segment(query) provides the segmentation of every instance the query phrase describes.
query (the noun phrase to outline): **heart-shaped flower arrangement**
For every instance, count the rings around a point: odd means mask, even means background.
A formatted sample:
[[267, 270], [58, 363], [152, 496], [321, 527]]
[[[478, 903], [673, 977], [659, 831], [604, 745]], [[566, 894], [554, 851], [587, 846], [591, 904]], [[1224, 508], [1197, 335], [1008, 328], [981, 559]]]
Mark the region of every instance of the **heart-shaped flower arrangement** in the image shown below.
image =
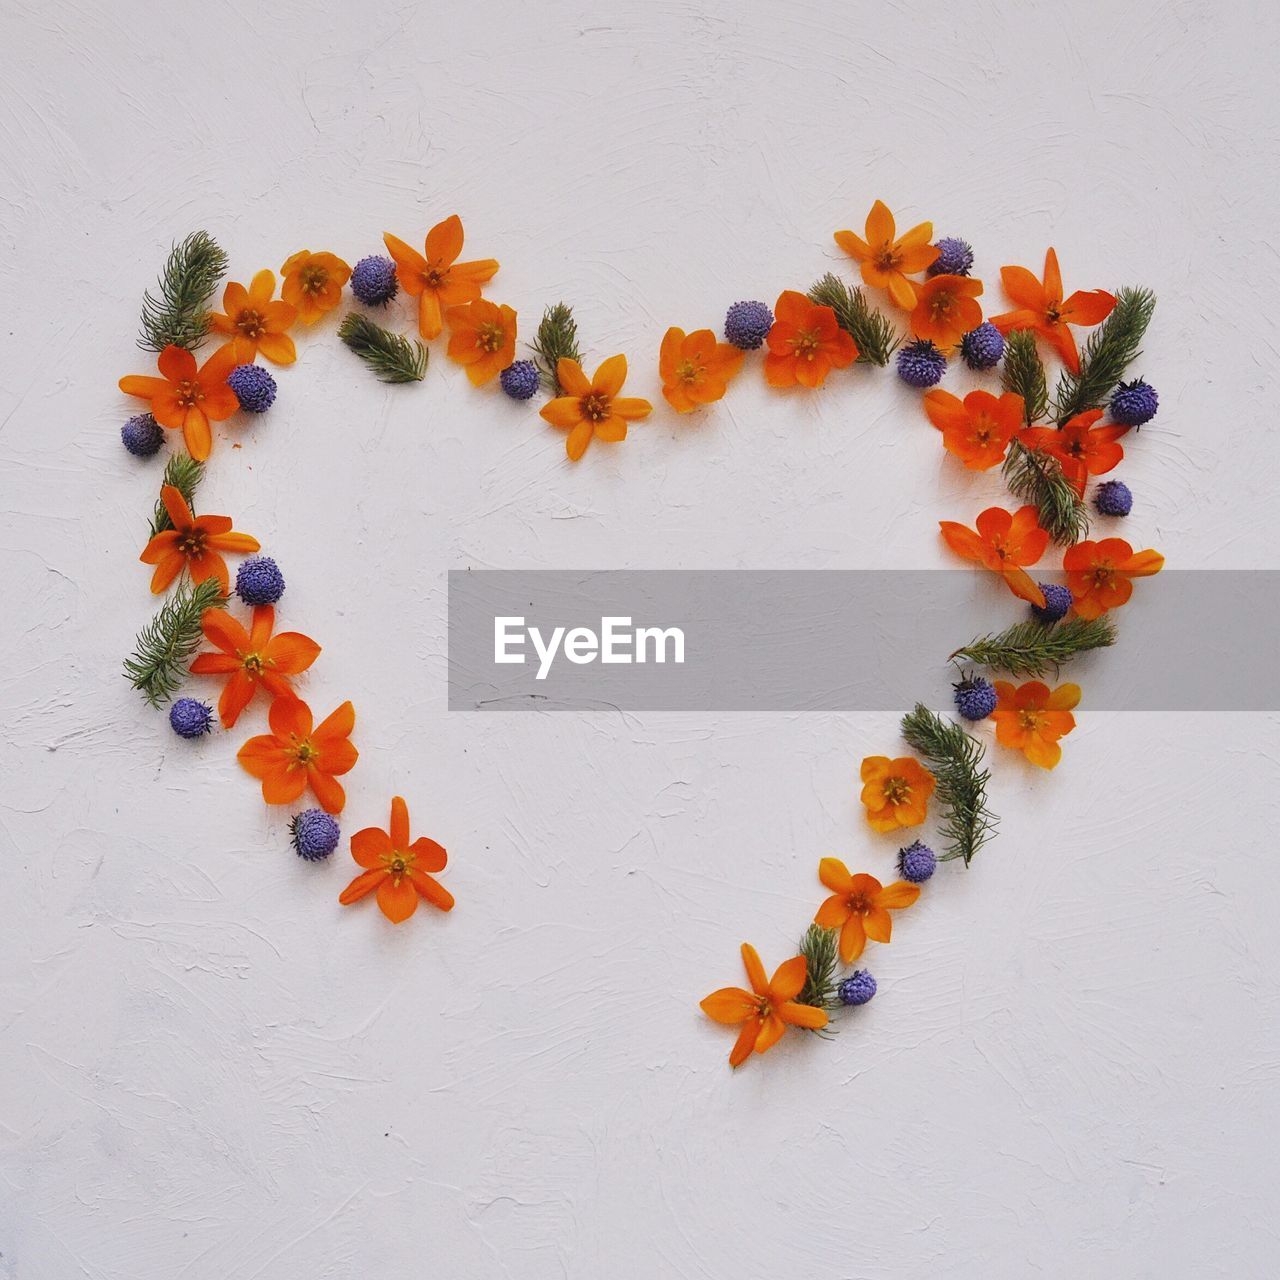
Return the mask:
[[[1000, 467], [1018, 508], [989, 507], [970, 523], [941, 521], [940, 535], [956, 555], [994, 572], [1029, 609], [1030, 617], [956, 652], [955, 710], [962, 721], [994, 720], [996, 741], [1048, 770], [1057, 764], [1082, 691], [1073, 683], [1050, 688], [1038, 678], [1083, 652], [1115, 643], [1110, 612], [1130, 599], [1133, 579], [1159, 572], [1163, 558], [1117, 537], [1088, 538], [1087, 485], [1122, 461], [1121, 438], [1155, 416], [1158, 396], [1144, 380], [1122, 381], [1151, 319], [1155, 298], [1143, 288], [1065, 292], [1055, 251], [1048, 248], [1041, 277], [1018, 265], [1000, 269], [1011, 309], [984, 320], [972, 247], [960, 238], [935, 239], [927, 221], [898, 236], [892, 213], [877, 200], [861, 235], [839, 230], [834, 239], [859, 265], [862, 280], [906, 315], [906, 335], [858, 289], [829, 272], [806, 292], [783, 290], [774, 305], [742, 300], [727, 308], [723, 331], [668, 329], [657, 351], [664, 398], [676, 413], [689, 413], [721, 399], [756, 350], [769, 386], [817, 389], [850, 364], [890, 365], [904, 382], [923, 391], [923, 410], [948, 452], [970, 471]], [[154, 707], [170, 703], [169, 724], [184, 739], [210, 733], [216, 715], [205, 701], [176, 695], [189, 674], [223, 679], [216, 716], [227, 730], [260, 693], [269, 701], [269, 732], [245, 741], [237, 756], [270, 805], [292, 805], [310, 791], [320, 806], [298, 812], [290, 823], [295, 850], [306, 860], [322, 861], [338, 847], [345, 794], [339, 779], [357, 764], [354, 706], [346, 700], [318, 723], [292, 684], [320, 655], [320, 646], [303, 633], [275, 630], [285, 579], [274, 560], [256, 555], [240, 563], [233, 590], [249, 614], [235, 618], [225, 554], [253, 555], [261, 546], [225, 516], [193, 514], [194, 495], [214, 446], [213, 423], [271, 409], [278, 385], [260, 360], [287, 366], [297, 358], [291, 330], [319, 322], [340, 305], [347, 286], [360, 304], [337, 329], [343, 342], [385, 382], [411, 383], [425, 377], [429, 343], [448, 328], [447, 354], [478, 388], [495, 381], [517, 401], [547, 395], [540, 416], [565, 434], [567, 457], [576, 464], [594, 442], [617, 443], [653, 409], [648, 401], [624, 395], [627, 359], [614, 354], [586, 373], [572, 310], [564, 302], [546, 308], [526, 359], [517, 359], [517, 312], [482, 295], [500, 265], [493, 259], [461, 261], [465, 231], [455, 214], [427, 232], [422, 251], [387, 233], [389, 256], [368, 256], [352, 267], [330, 252], [298, 251], [283, 264], [280, 298], [270, 269], [224, 287], [221, 313], [209, 307], [229, 263], [217, 243], [201, 231], [174, 246], [154, 293], [144, 299], [141, 346], [157, 353], [157, 375], [123, 377], [120, 390], [150, 404], [121, 429], [124, 446], [140, 458], [157, 454], [168, 429], [186, 446], [169, 457], [141, 561], [153, 567], [152, 592], [176, 588], [140, 637], [124, 673]], [[898, 850], [899, 880], [889, 885], [823, 857], [817, 876], [828, 892], [794, 956], [769, 976], [752, 946], [742, 945], [749, 988], [723, 987], [701, 1002], [709, 1018], [738, 1028], [731, 1065], [768, 1050], [791, 1026], [821, 1031], [834, 1011], [865, 1004], [877, 991], [870, 971], [855, 968], [868, 942], [889, 943], [894, 913], [912, 906], [942, 860], [969, 863], [996, 825], [986, 801], [985, 747], [958, 722], [917, 704], [902, 720], [902, 735], [917, 756], [869, 756], [861, 763], [861, 798], [871, 830], [889, 834], [924, 823], [931, 804], [940, 808], [941, 855], [917, 840]], [[349, 905], [373, 893], [386, 918], [402, 923], [422, 901], [447, 912], [455, 899], [435, 877], [448, 861], [444, 847], [428, 838], [411, 839], [407, 803], [394, 796], [388, 826], [362, 828], [349, 841], [359, 871], [338, 900]], [[415, 300], [420, 341], [386, 329], [371, 317], [403, 294]], [[937, 387], [952, 359], [999, 381], [960, 398]], [[1096, 482], [1091, 505], [1104, 518], [1128, 516], [1133, 498], [1123, 481]], [[1039, 581], [1030, 574], [1053, 542], [1061, 546], [1064, 582]], [[1062, 364], [1055, 392], [1049, 396], [1042, 346]], [[193, 354], [212, 333], [223, 342], [202, 362]], [[1081, 352], [1072, 330], [1096, 327]], [[1029, 680], [987, 680], [974, 667]]]

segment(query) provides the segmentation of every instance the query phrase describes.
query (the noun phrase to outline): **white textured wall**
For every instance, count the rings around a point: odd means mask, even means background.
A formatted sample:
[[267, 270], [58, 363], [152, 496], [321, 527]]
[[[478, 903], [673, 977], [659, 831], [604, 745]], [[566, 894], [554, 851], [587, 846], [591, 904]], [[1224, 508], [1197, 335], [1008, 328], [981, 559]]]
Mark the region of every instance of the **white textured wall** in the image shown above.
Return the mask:
[[[0, 20], [0, 269], [3, 273], [0, 742], [0, 1276], [8, 1280], [356, 1280], [372, 1277], [634, 1280], [742, 1277], [1259, 1276], [1277, 1271], [1273, 1137], [1280, 1115], [1275, 856], [1277, 717], [1090, 715], [1087, 694], [1061, 769], [1044, 776], [1001, 753], [994, 797], [1002, 834], [968, 872], [948, 868], [870, 960], [882, 992], [830, 1045], [795, 1037], [731, 1077], [728, 1036], [696, 1011], [704, 992], [737, 978], [741, 939], [780, 961], [820, 899], [815, 864], [828, 852], [885, 876], [893, 846], [862, 827], [852, 780], [860, 756], [897, 748], [894, 716], [482, 716], [445, 713], [444, 586], [448, 567], [942, 565], [935, 520], [975, 514], [999, 489], [946, 461], [914, 398], [885, 373], [856, 372], [816, 395], [767, 395], [756, 369], [696, 422], [660, 411], [621, 448], [595, 447], [575, 469], [533, 412], [473, 390], [437, 349], [422, 387], [382, 389], [338, 346], [331, 323], [308, 335], [270, 416], [254, 427], [221, 431], [201, 503], [262, 538], [289, 578], [282, 617], [326, 646], [305, 687], [318, 709], [352, 696], [360, 713], [346, 829], [381, 821], [393, 790], [408, 796], [416, 829], [447, 844], [458, 911], [390, 928], [373, 907], [338, 908], [350, 858], [303, 866], [232, 755], [261, 717], [194, 747], [178, 742], [117, 675], [151, 602], [138, 556], [159, 471], [120, 449], [118, 375], [147, 368], [133, 344], [139, 300], [173, 238], [202, 225], [226, 245], [239, 280], [306, 245], [355, 259], [458, 210], [474, 254], [502, 260], [491, 292], [532, 319], [546, 301], [572, 300], [593, 357], [628, 352], [634, 391], [657, 400], [656, 347], [667, 324], [713, 325], [737, 296], [773, 296], [842, 263], [830, 232], [860, 223], [872, 199], [972, 239], [990, 280], [1001, 262], [1034, 264], [1056, 243], [1070, 288], [1149, 283], [1162, 298], [1142, 365], [1165, 405], [1122, 471], [1139, 497], [1130, 528], [1179, 566], [1276, 567], [1275, 13], [1263, 4], [610, 3], [326, 6], [6, 0]], [[921, 693], [941, 705], [945, 672], [921, 672]]]

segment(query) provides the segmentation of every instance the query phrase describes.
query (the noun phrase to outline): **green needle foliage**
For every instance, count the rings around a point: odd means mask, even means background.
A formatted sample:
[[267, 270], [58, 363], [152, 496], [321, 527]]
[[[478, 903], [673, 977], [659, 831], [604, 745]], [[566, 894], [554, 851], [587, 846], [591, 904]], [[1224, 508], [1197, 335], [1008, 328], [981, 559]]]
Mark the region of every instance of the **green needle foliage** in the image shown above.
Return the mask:
[[1047, 412], [1048, 396], [1045, 371], [1037, 350], [1034, 333], [1029, 330], [1018, 330], [1007, 335], [1002, 377], [1005, 391], [1016, 393], [1023, 399], [1025, 408], [1024, 416], [1026, 424], [1030, 426], [1044, 418]]
[[858, 348], [857, 363], [886, 366], [899, 341], [892, 325], [883, 314], [870, 306], [860, 288], [851, 288], [833, 273], [827, 273], [811, 287], [807, 295], [812, 303], [830, 307], [834, 312], [840, 327], [850, 334]]
[[196, 231], [172, 247], [158, 281], [156, 293], [146, 292], [141, 315], [141, 334], [138, 344], [141, 348], [160, 352], [170, 343], [192, 351], [204, 337], [209, 327], [209, 300], [228, 267], [227, 254], [205, 231]]
[[947, 851], [941, 855], [943, 860], [962, 858], [967, 867], [981, 846], [991, 838], [998, 820], [986, 806], [986, 788], [990, 775], [988, 770], [980, 768], [986, 748], [954, 722], [940, 717], [920, 703], [902, 719], [901, 730], [904, 738], [927, 763], [936, 780], [936, 797], [944, 813], [938, 832], [948, 843]]
[[559, 359], [569, 358], [581, 363], [582, 354], [579, 348], [577, 326], [570, 306], [562, 302], [546, 308], [531, 345], [544, 389], [554, 396], [564, 394], [556, 372]]
[[350, 312], [339, 325], [338, 334], [343, 343], [365, 362], [382, 381], [395, 384], [420, 381], [425, 377], [428, 360], [428, 350], [417, 340], [411, 341], [378, 325], [361, 313]]
[[1082, 352], [1079, 374], [1062, 373], [1055, 395], [1054, 416], [1060, 425], [1078, 413], [1099, 406], [1121, 379], [1128, 365], [1141, 354], [1140, 345], [1153, 314], [1156, 301], [1155, 295], [1146, 288], [1124, 288], [1117, 291], [1115, 307], [1104, 322], [1089, 338]]
[[1013, 441], [1002, 468], [1008, 489], [1022, 501], [1037, 506], [1040, 526], [1060, 545], [1072, 545], [1085, 537], [1089, 529], [1089, 516], [1082, 497], [1063, 473], [1057, 460], [1042, 452], [1029, 449], [1019, 442]]
[[1115, 625], [1107, 615], [1091, 620], [1072, 618], [1052, 627], [1031, 619], [1015, 624], [1000, 633], [975, 639], [951, 655], [951, 661], [971, 663], [1021, 676], [1039, 677], [1084, 652], [1113, 645], [1116, 639]]
[[807, 960], [807, 974], [805, 984], [797, 999], [801, 1003], [830, 1011], [839, 1006], [838, 989], [839, 950], [838, 946], [839, 930], [810, 924], [801, 942], [799, 952]]
[[[193, 500], [195, 491], [203, 477], [204, 465], [184, 453], [176, 453], [171, 455], [166, 465], [161, 485], [172, 485], [178, 489], [194, 512]], [[174, 527], [162, 500], [157, 500], [151, 523], [151, 536]]]
[[220, 595], [220, 584], [215, 577], [194, 586], [184, 581], [137, 637], [135, 651], [124, 663], [124, 675], [154, 708], [171, 700], [186, 675], [186, 663], [202, 640], [200, 621], [204, 611], [212, 607], [225, 607], [226, 599]]

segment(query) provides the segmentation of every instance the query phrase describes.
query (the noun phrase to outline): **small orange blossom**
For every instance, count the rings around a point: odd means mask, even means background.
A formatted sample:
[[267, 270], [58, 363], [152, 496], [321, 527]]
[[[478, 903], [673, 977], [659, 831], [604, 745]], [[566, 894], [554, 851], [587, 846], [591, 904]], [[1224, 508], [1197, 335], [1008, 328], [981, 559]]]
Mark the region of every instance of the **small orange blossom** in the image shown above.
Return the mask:
[[261, 546], [256, 538], [232, 531], [232, 519], [225, 516], [206, 515], [195, 517], [182, 494], [174, 485], [163, 485], [160, 496], [174, 528], [155, 533], [140, 556], [140, 562], [155, 566], [151, 584], [152, 593], [162, 594], [185, 567], [196, 585], [213, 576], [219, 581], [222, 596], [228, 594], [229, 578], [226, 564], [219, 552], [250, 553], [258, 551]]
[[821, 859], [818, 878], [832, 892], [817, 911], [814, 920], [821, 928], [840, 928], [839, 942], [841, 959], [847, 965], [859, 958], [865, 949], [866, 939], [888, 944], [891, 938], [892, 918], [888, 912], [911, 906], [920, 896], [919, 886], [900, 880], [884, 887], [874, 876], [866, 874], [851, 875], [844, 863], [838, 859], [829, 857]]
[[807, 962], [803, 956], [793, 957], [779, 966], [770, 981], [756, 951], [749, 943], [742, 943], [741, 952], [751, 991], [729, 986], [715, 991], [700, 1002], [700, 1007], [712, 1020], [725, 1025], [742, 1025], [729, 1059], [731, 1067], [738, 1067], [754, 1052], [763, 1054], [781, 1039], [789, 1025], [817, 1029], [827, 1025], [828, 1015], [823, 1009], [795, 1001], [803, 988], [807, 973]]
[[420, 897], [446, 913], [455, 905], [455, 898], [429, 873], [442, 871], [447, 862], [446, 849], [434, 840], [424, 837], [411, 841], [407, 805], [402, 797], [394, 796], [391, 802], [389, 831], [373, 827], [361, 829], [351, 839], [352, 858], [365, 870], [355, 877], [339, 897], [340, 904], [351, 905], [377, 890], [377, 903], [386, 918], [397, 924], [414, 915]]
[[464, 367], [471, 383], [477, 387], [488, 383], [514, 360], [517, 331], [517, 313], [508, 306], [478, 298], [468, 303], [449, 308], [444, 315], [452, 331], [446, 352], [450, 358]]
[[932, 277], [917, 288], [915, 305], [909, 319], [910, 327], [917, 338], [931, 341], [944, 351], [957, 345], [965, 334], [982, 323], [982, 309], [976, 298], [984, 292], [982, 282], [970, 277], [943, 274]]
[[1092, 409], [1073, 416], [1060, 427], [1029, 428], [1020, 432], [1019, 441], [1033, 450], [1038, 450], [1056, 459], [1060, 464], [1064, 474], [1082, 493], [1088, 476], [1105, 474], [1110, 471], [1123, 459], [1124, 449], [1117, 441], [1129, 430], [1129, 426], [1113, 424], [1094, 426], [1103, 415], [1103, 409]]
[[1044, 553], [1050, 535], [1039, 526], [1037, 507], [1026, 504], [1013, 514], [997, 506], [985, 510], [976, 518], [976, 531], [952, 521], [939, 521], [942, 537], [951, 550], [962, 557], [1001, 575], [1014, 595], [1040, 607], [1045, 604], [1043, 592], [1025, 571], [1024, 566], [1034, 565]]
[[283, 279], [281, 294], [284, 302], [295, 308], [301, 321], [306, 324], [312, 324], [339, 304], [343, 288], [351, 276], [351, 269], [348, 264], [334, 254], [326, 252], [314, 253], [303, 249], [289, 257], [281, 268]]
[[540, 411], [540, 416], [556, 427], [567, 430], [566, 451], [570, 461], [579, 460], [594, 437], [610, 443], [626, 439], [628, 422], [643, 419], [653, 410], [647, 399], [619, 397], [627, 372], [627, 363], [624, 355], [616, 355], [602, 362], [592, 379], [588, 380], [577, 360], [561, 358], [557, 365], [557, 379], [566, 393], [549, 401]]
[[934, 389], [924, 395], [924, 407], [930, 422], [942, 432], [944, 448], [971, 470], [986, 470], [1003, 460], [1010, 442], [1018, 433], [1024, 422], [1024, 403], [1022, 397], [1007, 391], [998, 397], [984, 390], [973, 390], [961, 400], [946, 390]]
[[334, 815], [341, 812], [345, 803], [345, 791], [335, 778], [352, 770], [359, 756], [349, 739], [356, 719], [352, 702], [346, 701], [317, 726], [313, 726], [313, 717], [308, 705], [292, 695], [275, 699], [268, 713], [270, 733], [249, 738], [236, 757], [247, 772], [261, 781], [264, 801], [268, 804], [288, 804], [298, 799], [309, 786], [323, 808]]
[[151, 413], [162, 427], [182, 430], [187, 449], [193, 459], [202, 462], [209, 457], [213, 440], [209, 421], [223, 421], [239, 410], [239, 400], [227, 383], [227, 378], [238, 362], [229, 346], [217, 351], [199, 369], [191, 352], [171, 344], [158, 355], [157, 366], [161, 377], [130, 375], [119, 380], [119, 387], [126, 394], [150, 401]]
[[739, 372], [743, 359], [743, 351], [730, 344], [718, 342], [712, 329], [700, 329], [688, 334], [678, 327], [671, 327], [666, 332], [661, 344], [659, 370], [663, 385], [663, 395], [677, 412], [688, 413], [700, 406], [717, 401], [725, 395], [729, 381]]
[[296, 361], [296, 347], [286, 331], [297, 321], [298, 311], [287, 302], [273, 299], [276, 282], [274, 272], [264, 269], [254, 276], [248, 289], [236, 282], [229, 282], [225, 288], [223, 302], [224, 312], [211, 314], [210, 323], [213, 331], [230, 336], [231, 340], [227, 345], [233, 352], [237, 363], [252, 363], [259, 352], [275, 364], [288, 365]]
[[1069, 547], [1063, 557], [1063, 568], [1067, 573], [1075, 614], [1084, 619], [1092, 619], [1126, 603], [1132, 595], [1132, 578], [1156, 575], [1164, 565], [1164, 557], [1151, 548], [1137, 553], [1126, 540], [1119, 538], [1106, 538], [1098, 541], [1086, 540]]
[[992, 717], [995, 724], [997, 740], [1004, 746], [1022, 751], [1029, 761], [1044, 769], [1054, 769], [1061, 757], [1059, 740], [1076, 726], [1071, 710], [1080, 702], [1081, 689], [1073, 683], [1066, 683], [1051, 691], [1043, 682], [1031, 681], [1016, 687], [1007, 681], [997, 681], [994, 685], [998, 701]]
[[831, 369], [848, 367], [857, 357], [858, 349], [852, 337], [839, 326], [832, 308], [813, 303], [802, 293], [788, 289], [779, 296], [775, 309], [775, 322], [766, 339], [769, 352], [765, 360], [765, 373], [768, 384], [777, 387], [800, 385], [812, 388], [821, 386]]
[[912, 310], [916, 304], [916, 287], [907, 276], [925, 270], [938, 256], [939, 250], [931, 244], [932, 222], [923, 222], [897, 238], [893, 214], [880, 200], [876, 200], [866, 220], [864, 240], [847, 230], [835, 232], [836, 243], [859, 262], [863, 281], [869, 285], [887, 290], [895, 304], [905, 310]]
[[442, 309], [477, 300], [481, 295], [481, 286], [497, 272], [500, 263], [492, 259], [457, 263], [464, 241], [463, 225], [456, 213], [435, 226], [427, 233], [424, 246], [425, 256], [390, 233], [384, 233], [384, 241], [396, 264], [397, 279], [408, 295], [419, 298], [419, 328], [422, 337], [429, 340], [438, 336], [442, 329]]
[[873, 756], [863, 759], [860, 772], [862, 783], [861, 800], [866, 809], [867, 822], [875, 831], [886, 832], [918, 825], [926, 819], [929, 800], [935, 789], [936, 781], [932, 773], [912, 757], [892, 759], [884, 756]]

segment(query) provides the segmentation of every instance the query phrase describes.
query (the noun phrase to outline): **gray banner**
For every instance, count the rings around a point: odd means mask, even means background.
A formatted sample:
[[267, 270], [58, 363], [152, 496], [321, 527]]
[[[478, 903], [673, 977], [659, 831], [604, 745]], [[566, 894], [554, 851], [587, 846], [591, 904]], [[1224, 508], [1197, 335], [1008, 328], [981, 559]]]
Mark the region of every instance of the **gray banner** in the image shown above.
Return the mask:
[[[451, 571], [449, 572], [449, 706], [451, 710], [581, 710], [606, 706], [635, 711], [898, 711], [927, 696], [943, 675], [957, 678], [946, 662], [954, 650], [1030, 616], [994, 575], [971, 571]], [[1116, 646], [1083, 655], [1043, 678], [1081, 683], [1090, 710], [1269, 711], [1280, 709], [1280, 685], [1274, 653], [1280, 610], [1280, 571], [1169, 571], [1135, 582], [1131, 602], [1111, 614], [1119, 633]]]

